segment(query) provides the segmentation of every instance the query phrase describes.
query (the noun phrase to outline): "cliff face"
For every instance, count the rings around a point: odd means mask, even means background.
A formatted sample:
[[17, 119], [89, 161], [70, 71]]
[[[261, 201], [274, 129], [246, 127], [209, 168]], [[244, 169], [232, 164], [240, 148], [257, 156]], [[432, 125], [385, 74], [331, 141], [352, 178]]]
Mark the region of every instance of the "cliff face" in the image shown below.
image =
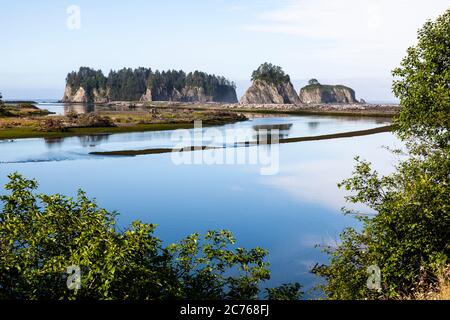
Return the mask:
[[144, 101], [163, 101], [186, 102], [206, 102], [213, 101], [212, 97], [206, 95], [203, 88], [195, 87], [186, 87], [181, 90], [181, 92], [174, 88], [170, 90], [167, 90], [163, 88], [147, 89], [146, 93], [141, 100]]
[[222, 86], [221, 89], [216, 92], [213, 97], [213, 101], [217, 102], [232, 103], [237, 103], [238, 101], [235, 87], [226, 86]]
[[201, 102], [203, 103], [213, 101], [213, 97], [211, 96], [207, 96], [204, 89], [199, 87], [184, 87], [182, 91], [181, 101], [188, 102]]
[[180, 91], [175, 88], [169, 91], [161, 88], [156, 88], [152, 90], [148, 88], [143, 96], [142, 95], [141, 101], [149, 102], [152, 101], [162, 101], [185, 102], [198, 102], [205, 103], [210, 102], [214, 102], [237, 103], [237, 98], [236, 94], [235, 89], [225, 90], [219, 94], [215, 95], [207, 95], [203, 87], [185, 87]]
[[107, 91], [104, 89], [94, 89], [89, 94], [83, 87], [79, 87], [77, 90], [73, 90], [68, 84], [65, 89], [64, 95], [62, 101], [68, 103], [105, 103], [109, 101]]
[[[166, 90], [163, 88], [157, 88], [152, 90], [148, 87], [140, 99], [141, 102], [162, 101], [187, 102], [199, 102], [203, 103], [210, 102], [215, 102], [234, 103], [238, 102], [235, 89], [226, 90], [214, 96], [206, 94], [204, 89], [200, 87], [186, 87], [181, 90], [181, 92], [174, 88], [171, 90]], [[83, 87], [79, 87], [77, 90], [73, 90], [67, 84], [62, 101], [66, 103], [106, 103], [114, 99], [109, 99], [110, 95], [111, 89], [94, 89], [90, 96]]]
[[277, 85], [269, 83], [265, 81], [258, 80], [253, 82], [252, 86], [248, 89], [240, 101], [243, 104], [300, 104], [300, 99], [295, 91], [291, 82], [287, 82]]
[[165, 88], [152, 88], [154, 89], [147, 88], [145, 94], [142, 96], [141, 101], [149, 102], [154, 101], [179, 101], [181, 96], [180, 92], [178, 90], [174, 89], [170, 90], [166, 90]]
[[333, 86], [329, 85], [313, 84], [315, 85], [309, 85], [301, 89], [300, 92], [299, 97], [302, 103], [308, 104], [333, 103], [345, 103], [349, 104], [358, 103], [355, 96], [355, 91], [348, 87], [340, 85]]

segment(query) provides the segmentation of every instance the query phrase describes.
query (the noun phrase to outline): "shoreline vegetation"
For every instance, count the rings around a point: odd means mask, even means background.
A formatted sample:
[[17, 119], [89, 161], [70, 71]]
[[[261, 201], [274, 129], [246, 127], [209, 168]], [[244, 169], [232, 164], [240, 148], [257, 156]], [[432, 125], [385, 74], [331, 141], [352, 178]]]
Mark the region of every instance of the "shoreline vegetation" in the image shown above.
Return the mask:
[[[207, 150], [243, 147], [248, 147], [272, 143], [269, 141], [264, 142], [258, 141], [247, 141], [245, 142], [237, 143], [230, 147], [224, 146], [190, 146], [178, 149], [162, 148], [155, 148], [139, 150], [125, 150], [101, 152], [91, 152], [90, 155], [109, 156], [134, 156], [156, 154], [162, 154], [176, 152], [182, 152], [203, 151]], [[347, 132], [314, 136], [287, 138], [279, 139], [278, 143], [281, 144], [294, 143], [310, 141], [330, 140], [331, 139], [346, 138], [369, 135], [381, 133], [390, 132], [393, 130], [393, 125], [389, 125], [370, 129]]]
[[[42, 110], [42, 114], [17, 113], [7, 112], [0, 116], [0, 140], [30, 138], [59, 138], [88, 135], [157, 131], [194, 128], [194, 121], [201, 121], [205, 127], [210, 126], [223, 125], [248, 120], [243, 114], [229, 111], [180, 109], [166, 108], [162, 110], [151, 108], [136, 110], [130, 108], [126, 110], [114, 111], [110, 110], [81, 114], [69, 111], [63, 116], [49, 116], [50, 112]], [[21, 109], [20, 107], [4, 106], [4, 110]]]

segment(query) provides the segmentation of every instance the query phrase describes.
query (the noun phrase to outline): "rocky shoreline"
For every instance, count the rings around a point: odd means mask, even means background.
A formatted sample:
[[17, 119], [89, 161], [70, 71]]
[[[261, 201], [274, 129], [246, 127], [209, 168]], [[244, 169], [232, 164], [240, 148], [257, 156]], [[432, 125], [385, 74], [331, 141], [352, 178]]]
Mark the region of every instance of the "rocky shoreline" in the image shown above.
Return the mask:
[[261, 110], [291, 112], [299, 111], [336, 112], [364, 112], [389, 113], [396, 114], [400, 109], [398, 105], [390, 104], [363, 104], [359, 103], [351, 104], [327, 104], [322, 104], [229, 104], [223, 105], [220, 107], [227, 109]]
[[236, 103], [227, 104], [219, 103], [203, 103], [193, 102], [189, 103], [160, 101], [162, 102], [133, 102], [117, 101], [104, 104], [104, 106], [124, 109], [143, 108], [171, 108], [188, 109], [211, 110], [221, 110], [243, 112], [276, 113], [307, 114], [361, 115], [364, 116], [392, 116], [397, 114], [400, 110], [399, 104], [371, 104], [367, 103], [341, 104], [331, 104], [327, 103], [321, 104], [258, 104]]

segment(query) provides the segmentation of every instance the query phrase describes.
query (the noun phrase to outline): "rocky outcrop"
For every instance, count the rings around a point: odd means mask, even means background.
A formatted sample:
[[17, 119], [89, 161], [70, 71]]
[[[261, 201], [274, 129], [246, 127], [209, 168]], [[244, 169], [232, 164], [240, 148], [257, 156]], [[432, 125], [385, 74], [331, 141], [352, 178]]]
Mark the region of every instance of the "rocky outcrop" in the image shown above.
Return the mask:
[[148, 88], [147, 88], [145, 93], [144, 93], [140, 99], [140, 102], [143, 102], [152, 101], [152, 91]]
[[92, 92], [88, 92], [82, 87], [77, 88], [79, 89], [73, 90], [70, 86], [66, 86], [64, 94], [62, 101], [66, 103], [106, 103], [109, 101], [107, 93], [105, 89], [93, 89]]
[[86, 95], [85, 92], [86, 91], [82, 88], [80, 88], [75, 92], [74, 93], [71, 87], [72, 86], [66, 85], [65, 92], [64, 90], [64, 95], [62, 101], [65, 102], [81, 103], [85, 102]]
[[348, 87], [341, 85], [323, 85], [318, 83], [316, 84], [311, 84], [301, 89], [299, 96], [301, 103], [308, 104], [336, 103], [353, 104], [358, 102], [356, 99], [354, 90]]
[[181, 99], [181, 93], [176, 89], [175, 88], [168, 90], [165, 88], [160, 87], [156, 88], [152, 88], [154, 89], [147, 88], [145, 94], [142, 96], [141, 101], [145, 102], [158, 101], [180, 101]]
[[181, 92], [174, 88], [169, 91], [161, 88], [156, 88], [152, 90], [151, 89], [147, 89], [145, 94], [142, 96], [141, 101], [147, 102], [156, 101], [161, 101], [184, 102], [210, 102], [214, 101], [212, 96], [206, 95], [204, 89], [199, 87], [186, 87], [181, 90]]
[[239, 102], [242, 104], [299, 104], [300, 100], [291, 82], [286, 82], [279, 84], [268, 83], [267, 81], [259, 80], [255, 80], [252, 85], [246, 92]]
[[209, 96], [207, 96], [204, 89], [199, 87], [184, 87], [182, 91], [181, 98], [180, 100], [184, 102], [201, 102], [203, 103], [213, 101], [213, 97]]
[[222, 90], [221, 94], [211, 95], [207, 95], [203, 87], [184, 87], [180, 91], [175, 88], [169, 91], [161, 88], [156, 88], [152, 90], [148, 88], [140, 100], [142, 102], [161, 101], [184, 102], [197, 102], [204, 103], [213, 102], [236, 103], [237, 101], [236, 91], [233, 88], [229, 90]]

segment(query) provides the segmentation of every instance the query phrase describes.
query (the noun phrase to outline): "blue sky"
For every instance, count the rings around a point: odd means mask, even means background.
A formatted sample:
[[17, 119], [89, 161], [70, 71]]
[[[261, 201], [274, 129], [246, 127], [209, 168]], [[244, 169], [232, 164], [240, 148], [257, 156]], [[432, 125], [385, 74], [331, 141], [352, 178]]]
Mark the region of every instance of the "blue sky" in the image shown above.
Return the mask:
[[[107, 72], [111, 69], [144, 66], [160, 69], [200, 70], [225, 76], [238, 83], [238, 94], [242, 93], [248, 84], [251, 72], [262, 62], [268, 61], [282, 66], [294, 81], [297, 91], [307, 79], [314, 77], [323, 82], [348, 84], [355, 88], [358, 96], [370, 100], [391, 100], [390, 85], [392, 68], [398, 65], [408, 46], [414, 44], [417, 30], [427, 19], [436, 17], [450, 7], [450, 0], [258, 0], [240, 1], [228, 0], [156, 1], [132, 0], [128, 1], [80, 0], [65, 1], [33, 0], [7, 1], [1, 3], [0, 34], [0, 90], [6, 99], [58, 98], [62, 96], [66, 73], [82, 66], [90, 66]], [[80, 29], [71, 30], [67, 24], [70, 14], [66, 11], [72, 4], [80, 8]]]

